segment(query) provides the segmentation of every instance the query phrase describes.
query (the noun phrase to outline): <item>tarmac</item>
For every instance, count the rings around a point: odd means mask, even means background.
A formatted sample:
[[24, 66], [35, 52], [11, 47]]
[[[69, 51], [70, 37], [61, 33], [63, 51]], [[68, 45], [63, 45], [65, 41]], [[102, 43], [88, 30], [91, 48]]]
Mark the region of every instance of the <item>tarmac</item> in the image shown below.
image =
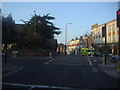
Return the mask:
[[[103, 64], [99, 64], [98, 66], [100, 70], [101, 70], [106, 74], [114, 78], [119, 79], [120, 79], [120, 70], [118, 68], [117, 63], [107, 63], [106, 65]], [[5, 65], [6, 64], [2, 64], [2, 77], [4, 77], [8, 75], [18, 71], [19, 70], [23, 68], [22, 66], [18, 66], [12, 63], [8, 63]]]
[[2, 78], [3, 78], [16, 72], [17, 72], [23, 68], [23, 66], [18, 66], [12, 63], [8, 63], [5, 65], [6, 64], [2, 65]]

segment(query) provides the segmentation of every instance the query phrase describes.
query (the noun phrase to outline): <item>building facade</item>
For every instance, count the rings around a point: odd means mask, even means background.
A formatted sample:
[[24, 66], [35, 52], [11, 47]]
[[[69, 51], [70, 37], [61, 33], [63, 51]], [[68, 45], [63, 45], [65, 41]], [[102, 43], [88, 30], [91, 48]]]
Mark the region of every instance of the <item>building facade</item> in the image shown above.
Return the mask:
[[58, 45], [57, 51], [58, 55], [64, 55], [65, 51], [65, 45], [61, 43], [59, 44]]
[[67, 54], [76, 54], [74, 55], [79, 54], [80, 43], [80, 39], [76, 38], [77, 39], [72, 39], [71, 41], [67, 42]]
[[[91, 31], [92, 37], [93, 45], [95, 48], [95, 50], [100, 51], [100, 50], [104, 50], [105, 42], [105, 38], [104, 33], [106, 36], [107, 50], [110, 54], [118, 54], [118, 42], [119, 32], [117, 26], [117, 21], [115, 20], [111, 20], [113, 21], [110, 21], [100, 25], [96, 24], [92, 25], [92, 30]], [[106, 31], [103, 30], [103, 28], [106, 24]]]
[[78, 55], [80, 54], [80, 49], [83, 48], [92, 48], [92, 36], [90, 35], [91, 36], [84, 35], [86, 36], [81, 36], [78, 38], [73, 39], [67, 43], [67, 54], [71, 54]]

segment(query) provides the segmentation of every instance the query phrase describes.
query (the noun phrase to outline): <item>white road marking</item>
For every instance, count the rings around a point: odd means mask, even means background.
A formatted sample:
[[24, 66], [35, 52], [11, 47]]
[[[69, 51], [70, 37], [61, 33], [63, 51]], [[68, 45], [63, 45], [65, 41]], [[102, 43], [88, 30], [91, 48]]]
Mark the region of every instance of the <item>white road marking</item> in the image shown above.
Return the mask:
[[94, 60], [95, 63], [97, 60]]
[[52, 59], [52, 60], [46, 62], [43, 64], [47, 64], [55, 60], [56, 59]]
[[53, 63], [55, 64], [48, 64], [51, 65], [88, 65], [88, 63], [84, 63], [78, 64], [70, 64], [58, 63], [59, 64]]
[[22, 84], [10, 83], [4, 83], [4, 82], [1, 84], [6, 85], [19, 86], [26, 87], [30, 87], [30, 89], [37, 88], [35, 87], [40, 88], [50, 88], [63, 89], [70, 89], [72, 88], [65, 87], [61, 87], [53, 86], [41, 85], [36, 85], [26, 84]]
[[98, 70], [97, 69], [92, 67], [92, 69], [94, 72], [98, 72]]
[[10, 72], [3, 75], [2, 76], [3, 78], [10, 75], [15, 73], [21, 70], [21, 68], [22, 70], [24, 66], [23, 66], [19, 67], [19, 68], [15, 70]]
[[92, 65], [93, 65], [89, 57], [88, 56], [88, 60], [91, 66]]

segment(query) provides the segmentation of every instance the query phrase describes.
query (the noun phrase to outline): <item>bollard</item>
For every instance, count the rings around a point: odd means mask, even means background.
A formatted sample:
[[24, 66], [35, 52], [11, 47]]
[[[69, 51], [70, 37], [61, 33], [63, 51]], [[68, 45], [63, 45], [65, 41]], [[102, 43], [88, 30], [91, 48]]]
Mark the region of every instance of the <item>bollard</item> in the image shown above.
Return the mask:
[[105, 64], [105, 57], [103, 55], [102, 59], [102, 63]]
[[105, 64], [105, 59], [101, 60], [103, 61], [103, 64]]
[[120, 72], [120, 56], [118, 56], [117, 63], [117, 72]]
[[91, 53], [91, 57], [93, 57], [93, 53]]
[[16, 57], [16, 53], [17, 52], [13, 51], [13, 57]]
[[52, 53], [50, 51], [49, 56], [49, 58], [52, 58]]

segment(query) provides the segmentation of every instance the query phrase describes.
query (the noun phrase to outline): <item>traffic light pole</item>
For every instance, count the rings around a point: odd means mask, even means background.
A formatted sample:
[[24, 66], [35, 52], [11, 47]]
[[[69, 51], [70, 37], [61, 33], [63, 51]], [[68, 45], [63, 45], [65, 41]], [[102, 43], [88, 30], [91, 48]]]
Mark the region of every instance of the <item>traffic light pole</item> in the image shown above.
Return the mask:
[[106, 50], [107, 47], [107, 43], [106, 45], [107, 39], [105, 34], [105, 64], [106, 66], [107, 58], [107, 48]]
[[[106, 28], [106, 23], [102, 28], [103, 37], [105, 37], [105, 48], [104, 46], [105, 50], [104, 55], [105, 55], [103, 60], [103, 64], [105, 64], [106, 66], [107, 62], [107, 41]], [[104, 32], [103, 33], [103, 31], [104, 31]]]
[[[119, 57], [120, 55], [120, 26], [118, 26], [119, 34], [119, 47], [118, 45], [119, 49]], [[120, 21], [118, 22], [119, 24], [120, 22]]]
[[117, 26], [119, 31], [119, 35], [118, 48], [118, 54], [120, 57], [120, 8], [117, 12]]
[[[119, 51], [118, 51], [118, 55], [119, 55], [118, 60], [117, 60], [117, 71], [120, 72], [120, 8], [118, 9], [118, 11], [117, 11], [117, 26], [119, 31], [118, 49]], [[120, 73], [118, 73], [118, 78], [120, 78]], [[120, 5], [119, 3], [118, 5]], [[120, 3], [120, 2], [119, 2]]]

